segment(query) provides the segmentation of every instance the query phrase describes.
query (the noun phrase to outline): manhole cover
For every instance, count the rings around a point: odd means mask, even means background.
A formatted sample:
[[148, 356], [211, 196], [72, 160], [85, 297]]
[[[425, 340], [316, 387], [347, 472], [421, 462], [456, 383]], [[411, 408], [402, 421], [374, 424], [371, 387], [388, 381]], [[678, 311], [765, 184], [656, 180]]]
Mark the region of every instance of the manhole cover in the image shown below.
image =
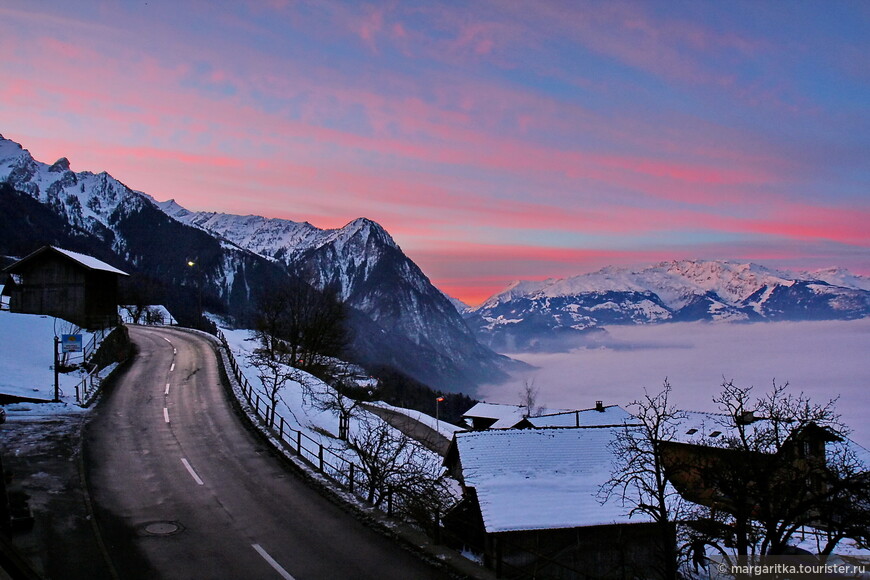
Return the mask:
[[149, 534], [154, 535], [171, 535], [180, 531], [181, 527], [179, 524], [172, 522], [154, 522], [144, 526], [144, 531]]

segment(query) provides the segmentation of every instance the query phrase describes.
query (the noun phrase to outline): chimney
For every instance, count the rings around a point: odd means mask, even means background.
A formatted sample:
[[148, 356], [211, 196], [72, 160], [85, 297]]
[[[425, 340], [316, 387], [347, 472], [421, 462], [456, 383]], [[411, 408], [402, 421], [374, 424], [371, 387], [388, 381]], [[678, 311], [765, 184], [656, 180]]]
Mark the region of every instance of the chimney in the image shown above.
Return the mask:
[[605, 412], [605, 408], [603, 404], [603, 401], [597, 400], [595, 406], [595, 410], [599, 412]]
[[745, 411], [740, 415], [735, 418], [736, 425], [748, 425], [760, 419], [755, 416], [753, 411]]

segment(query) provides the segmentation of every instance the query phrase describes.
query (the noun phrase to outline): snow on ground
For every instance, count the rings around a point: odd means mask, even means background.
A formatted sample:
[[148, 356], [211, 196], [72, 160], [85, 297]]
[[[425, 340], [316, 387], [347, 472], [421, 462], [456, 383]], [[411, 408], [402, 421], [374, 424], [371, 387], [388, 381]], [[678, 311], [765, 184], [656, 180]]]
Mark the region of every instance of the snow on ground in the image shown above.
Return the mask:
[[[179, 324], [166, 307], [162, 305], [148, 305], [143, 308], [140, 318], [140, 323], [155, 323], [152, 321], [159, 321], [159, 324], [175, 325]], [[133, 313], [137, 310], [137, 305], [122, 305], [117, 308], [124, 323], [129, 324], [135, 323]], [[147, 321], [150, 317], [151, 322]]]
[[[93, 333], [78, 330], [76, 326], [64, 320], [49, 316], [12, 313], [0, 310], [0, 393], [43, 400], [50, 400], [54, 399], [53, 346], [54, 337], [63, 334], [79, 333], [83, 335], [83, 344], [88, 345], [94, 337]], [[75, 388], [82, 380], [82, 373], [78, 371], [59, 375], [61, 401], [75, 406]], [[82, 353], [69, 353], [66, 364], [74, 364], [82, 362]]]
[[464, 430], [464, 428], [456, 426], [442, 420], [437, 419], [419, 411], [393, 406], [383, 402], [377, 402], [372, 404], [384, 409], [392, 411], [406, 416], [416, 421], [425, 425], [448, 439], [452, 439], [454, 434], [458, 431]]
[[[355, 453], [344, 448], [343, 442], [338, 439], [339, 427], [339, 416], [331, 411], [321, 411], [312, 402], [310, 396], [306, 396], [301, 383], [297, 381], [290, 381], [281, 391], [280, 400], [276, 406], [277, 414], [284, 417], [286, 426], [298, 430], [337, 454], [350, 461], [358, 461]], [[257, 347], [257, 341], [252, 338], [252, 331], [243, 329], [232, 329], [220, 327], [238, 364], [255, 391], [265, 399], [256, 367], [249, 362], [250, 355]], [[355, 418], [350, 421], [350, 436], [358, 435], [365, 421], [372, 425], [382, 423], [382, 418], [357, 407], [354, 411]], [[436, 471], [440, 469], [441, 457], [435, 453], [421, 447], [419, 454], [420, 460], [432, 466]], [[330, 389], [319, 379], [303, 371], [298, 371], [301, 379], [315, 390]], [[453, 431], [448, 431], [445, 423], [440, 421], [445, 437], [452, 437]], [[422, 418], [435, 429], [435, 419], [421, 414]], [[402, 436], [399, 431], [389, 427], [398, 437]], [[393, 410], [409, 413], [416, 412], [394, 408]]]

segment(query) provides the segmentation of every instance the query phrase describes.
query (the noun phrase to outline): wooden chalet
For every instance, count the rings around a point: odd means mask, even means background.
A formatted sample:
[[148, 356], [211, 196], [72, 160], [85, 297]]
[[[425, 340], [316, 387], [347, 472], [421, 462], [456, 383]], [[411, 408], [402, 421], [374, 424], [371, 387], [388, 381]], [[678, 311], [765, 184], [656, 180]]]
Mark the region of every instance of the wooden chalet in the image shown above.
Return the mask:
[[[710, 507], [717, 507], [728, 511], [731, 507], [731, 499], [720, 490], [722, 480], [727, 480], [732, 473], [737, 473], [735, 480], [743, 481], [747, 473], [762, 475], [772, 481], [789, 482], [798, 478], [808, 491], [822, 493], [823, 482], [817, 477], [827, 469], [826, 444], [843, 440], [829, 429], [813, 424], [809, 424], [791, 434], [776, 454], [755, 450], [750, 451], [723, 444], [726, 439], [738, 440], [737, 425], [731, 417], [722, 414], [698, 412], [684, 412], [684, 417], [679, 423], [671, 440], [662, 442], [663, 460], [671, 480], [681, 495], [690, 501]], [[768, 419], [756, 417], [748, 412], [741, 420], [744, 430], [751, 436], [756, 427], [763, 428]]]
[[614, 498], [602, 504], [599, 493], [601, 486], [610, 479], [613, 458], [611, 444], [627, 427], [559, 428], [492, 429], [456, 433], [445, 458], [445, 466], [462, 487], [463, 498], [443, 519], [446, 541], [483, 553], [484, 565], [507, 577], [568, 578], [610, 578], [655, 577], [648, 569], [659, 558], [661, 530], [656, 524], [639, 515], [629, 518], [626, 507]]
[[129, 274], [93, 257], [52, 246], [45, 246], [4, 269], [8, 277], [2, 292], [9, 297], [9, 308], [10, 312], [56, 316], [88, 329], [106, 328], [118, 324], [118, 279]]

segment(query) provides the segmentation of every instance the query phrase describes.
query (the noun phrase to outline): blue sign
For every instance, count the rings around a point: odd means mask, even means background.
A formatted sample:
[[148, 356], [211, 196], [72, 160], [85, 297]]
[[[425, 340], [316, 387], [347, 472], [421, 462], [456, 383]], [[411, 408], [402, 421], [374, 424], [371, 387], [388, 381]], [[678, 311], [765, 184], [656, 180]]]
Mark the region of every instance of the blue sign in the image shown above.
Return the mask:
[[82, 352], [83, 342], [81, 334], [64, 334], [61, 336], [62, 352], [66, 353], [71, 352]]

